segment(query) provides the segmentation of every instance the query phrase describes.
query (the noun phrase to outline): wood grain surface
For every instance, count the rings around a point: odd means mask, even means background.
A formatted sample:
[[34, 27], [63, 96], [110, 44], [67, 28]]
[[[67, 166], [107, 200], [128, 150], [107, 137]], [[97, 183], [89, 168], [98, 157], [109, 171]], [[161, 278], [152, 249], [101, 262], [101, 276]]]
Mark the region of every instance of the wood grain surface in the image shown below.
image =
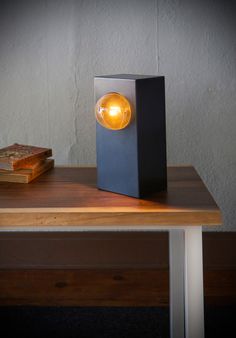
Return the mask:
[[[0, 270], [0, 305], [25, 305], [48, 306], [169, 306], [169, 273], [168, 269], [109, 269], [51, 270]], [[215, 270], [204, 270], [204, 292], [206, 304], [223, 305], [227, 305], [236, 304], [236, 270]]]
[[[63, 242], [64, 244], [57, 247], [45, 239], [39, 234], [8, 233], [2, 234], [0, 259], [9, 256], [4, 269], [2, 263], [0, 269], [0, 305], [25, 305], [54, 306], [58, 305], [69, 306], [168, 306], [169, 300], [168, 234], [162, 232], [152, 233], [138, 233], [134, 234], [126, 233], [102, 233], [92, 234], [77, 233], [73, 239], [77, 243], [73, 244], [71, 237], [70, 245], [66, 245], [69, 235], [59, 233], [53, 241], [54, 233], [43, 234], [54, 242]], [[223, 305], [236, 304], [236, 232], [203, 232], [204, 291], [206, 304]], [[18, 242], [18, 249], [14, 249]]]
[[168, 191], [150, 195], [143, 199], [138, 199], [100, 190], [96, 186], [96, 168], [78, 168], [74, 167], [56, 168], [44, 174], [26, 186], [15, 183], [0, 182], [0, 227], [13, 226], [43, 226], [51, 228], [56, 225], [65, 226], [103, 226], [118, 225], [123, 226], [134, 224], [138, 227], [142, 225], [217, 225], [221, 224], [221, 215], [218, 207], [199, 176], [192, 166], [168, 167]]

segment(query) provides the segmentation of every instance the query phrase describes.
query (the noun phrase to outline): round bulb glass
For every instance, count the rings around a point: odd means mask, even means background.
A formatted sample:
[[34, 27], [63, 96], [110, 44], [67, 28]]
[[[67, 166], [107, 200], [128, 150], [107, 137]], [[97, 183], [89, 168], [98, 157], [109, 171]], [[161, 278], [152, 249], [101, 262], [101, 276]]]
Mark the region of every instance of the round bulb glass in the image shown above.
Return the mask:
[[97, 122], [104, 127], [108, 129], [117, 130], [123, 129], [129, 125], [131, 118], [131, 107], [129, 102], [126, 97], [118, 93], [110, 92], [100, 98], [97, 102], [95, 108], [95, 114]]

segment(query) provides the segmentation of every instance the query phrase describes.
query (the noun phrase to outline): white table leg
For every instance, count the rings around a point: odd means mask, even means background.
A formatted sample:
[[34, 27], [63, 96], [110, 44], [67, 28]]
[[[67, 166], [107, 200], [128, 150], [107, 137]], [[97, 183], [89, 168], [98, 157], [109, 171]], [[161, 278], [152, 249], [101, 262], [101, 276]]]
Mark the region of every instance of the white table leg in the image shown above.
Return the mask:
[[170, 271], [170, 324], [171, 338], [204, 338], [204, 312], [203, 289], [203, 272], [202, 249], [202, 228], [197, 226], [187, 228], [184, 230], [170, 230], [169, 235], [169, 249]]
[[202, 247], [202, 227], [192, 227], [185, 230], [185, 322], [186, 338], [204, 338], [204, 304], [203, 281], [203, 270]]
[[184, 268], [185, 264], [184, 245], [184, 230], [169, 230], [169, 255], [170, 277], [170, 334], [171, 338], [184, 338], [185, 332], [185, 322], [184, 315], [185, 317], [184, 306]]

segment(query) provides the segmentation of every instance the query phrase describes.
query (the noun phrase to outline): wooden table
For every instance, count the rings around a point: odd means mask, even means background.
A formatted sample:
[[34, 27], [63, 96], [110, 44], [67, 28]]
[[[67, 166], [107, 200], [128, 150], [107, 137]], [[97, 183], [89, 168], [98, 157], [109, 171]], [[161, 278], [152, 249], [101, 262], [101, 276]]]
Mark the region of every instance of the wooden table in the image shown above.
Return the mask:
[[156, 231], [165, 230], [169, 231], [170, 273], [170, 302], [171, 338], [178, 338], [184, 337], [193, 338], [204, 338], [203, 270], [202, 259], [202, 225], [221, 225], [221, 215], [218, 207], [193, 167], [168, 167], [168, 191], [151, 195], [145, 199], [138, 199], [98, 190], [96, 186], [96, 168], [56, 168], [45, 174], [30, 184], [0, 183], [0, 232], [12, 231], [16, 232], [29, 231], [64, 231]]

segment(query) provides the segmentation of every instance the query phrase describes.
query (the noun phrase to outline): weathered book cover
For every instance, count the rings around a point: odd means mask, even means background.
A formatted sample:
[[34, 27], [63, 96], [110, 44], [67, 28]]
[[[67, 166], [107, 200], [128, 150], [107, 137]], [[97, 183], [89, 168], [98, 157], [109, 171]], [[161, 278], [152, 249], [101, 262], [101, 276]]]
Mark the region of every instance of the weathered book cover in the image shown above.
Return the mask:
[[37, 166], [36, 163], [33, 168], [34, 169], [20, 169], [13, 171], [0, 169], [0, 182], [9, 182], [24, 183], [28, 183], [48, 170], [54, 167], [54, 160], [52, 159], [46, 159], [48, 160], [40, 161]]
[[30, 167], [28, 166], [32, 165], [39, 161], [47, 158], [52, 156], [52, 149], [33, 146], [27, 145], [16, 144], [0, 149], [0, 169], [13, 170]]

